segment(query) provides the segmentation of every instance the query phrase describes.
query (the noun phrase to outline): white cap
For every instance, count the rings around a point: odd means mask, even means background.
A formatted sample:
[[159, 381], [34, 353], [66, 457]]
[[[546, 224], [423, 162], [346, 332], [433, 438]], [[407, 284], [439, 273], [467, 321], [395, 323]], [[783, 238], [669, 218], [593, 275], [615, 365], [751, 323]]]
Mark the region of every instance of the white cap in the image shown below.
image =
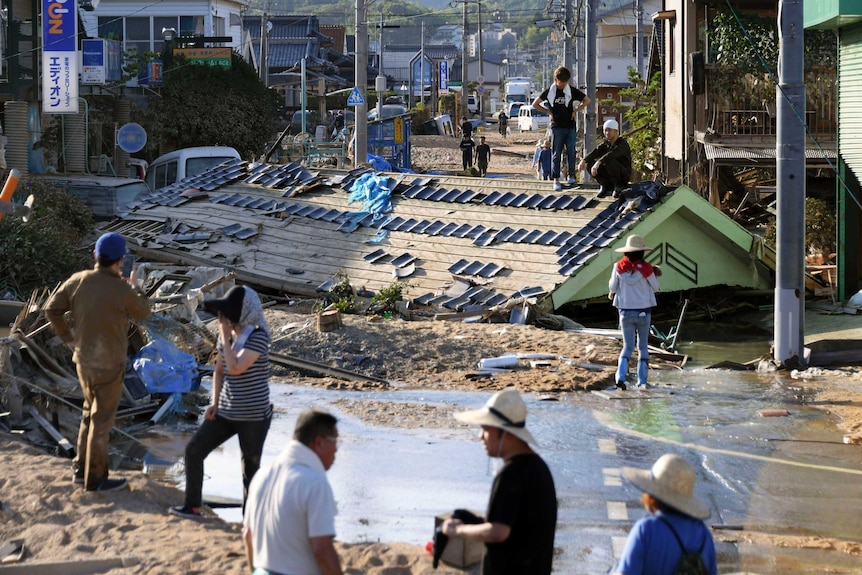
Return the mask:
[[616, 119], [610, 119], [606, 121], [605, 121], [603, 125], [603, 129], [608, 129], [619, 130], [619, 125]]

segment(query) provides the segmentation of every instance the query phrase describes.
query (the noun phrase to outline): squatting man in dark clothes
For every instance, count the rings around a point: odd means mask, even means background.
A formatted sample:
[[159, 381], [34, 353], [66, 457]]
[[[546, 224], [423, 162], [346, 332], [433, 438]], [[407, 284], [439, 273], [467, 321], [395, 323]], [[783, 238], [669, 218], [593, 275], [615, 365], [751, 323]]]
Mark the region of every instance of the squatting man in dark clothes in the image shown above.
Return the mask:
[[622, 191], [628, 184], [631, 174], [631, 150], [625, 138], [619, 136], [619, 125], [616, 119], [610, 119], [605, 122], [603, 126], [605, 141], [583, 159], [580, 163], [578, 171], [589, 170], [590, 175], [602, 186], [597, 197], [606, 197], [612, 193], [614, 198], [618, 198], [622, 195]]
[[516, 389], [507, 389], [494, 394], [481, 409], [454, 414], [457, 420], [481, 425], [481, 436], [488, 456], [504, 459], [504, 464], [494, 479], [486, 516], [480, 524], [466, 524], [458, 519], [447, 519], [442, 525], [442, 532], [449, 537], [456, 536], [485, 542], [486, 548], [482, 566], [482, 575], [549, 575], [552, 570], [554, 540], [557, 518], [557, 501], [553, 477], [545, 462], [532, 448], [537, 442], [526, 427], [526, 405]]
[[119, 234], [111, 232], [101, 235], [95, 245], [94, 255], [96, 262], [94, 269], [78, 272], [65, 281], [51, 297], [45, 307], [46, 314], [55, 332], [72, 350], [84, 401], [75, 457], [72, 463], [74, 484], [83, 484], [86, 491], [110, 491], [125, 488], [128, 482], [125, 478], [109, 479], [109, 435], [113, 425], [121, 396], [126, 367], [130, 321], [139, 322], [150, 316], [150, 306], [146, 295], [137, 286], [136, 269], [132, 270], [129, 278], [121, 278], [121, 267], [126, 251], [126, 242]]

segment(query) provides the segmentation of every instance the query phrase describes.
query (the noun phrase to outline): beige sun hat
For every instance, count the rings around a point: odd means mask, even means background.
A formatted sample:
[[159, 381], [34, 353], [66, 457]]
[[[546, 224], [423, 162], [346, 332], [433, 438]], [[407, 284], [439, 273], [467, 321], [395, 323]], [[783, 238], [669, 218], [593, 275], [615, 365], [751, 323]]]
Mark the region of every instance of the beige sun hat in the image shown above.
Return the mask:
[[665, 454], [659, 458], [649, 471], [623, 466], [622, 473], [625, 478], [640, 489], [669, 506], [689, 516], [700, 519], [707, 519], [710, 515], [710, 509], [694, 496], [693, 492], [696, 474], [693, 466], [680, 456], [673, 454]]
[[527, 410], [526, 405], [516, 389], [507, 389], [496, 393], [490, 398], [482, 408], [454, 414], [454, 418], [464, 422], [489, 426], [502, 429], [529, 444], [538, 445], [537, 441], [526, 428], [526, 420]]
[[633, 234], [626, 237], [626, 244], [624, 247], [615, 249], [615, 252], [620, 253], [625, 253], [641, 251], [648, 252], [654, 249], [646, 246], [645, 245], [640, 235]]

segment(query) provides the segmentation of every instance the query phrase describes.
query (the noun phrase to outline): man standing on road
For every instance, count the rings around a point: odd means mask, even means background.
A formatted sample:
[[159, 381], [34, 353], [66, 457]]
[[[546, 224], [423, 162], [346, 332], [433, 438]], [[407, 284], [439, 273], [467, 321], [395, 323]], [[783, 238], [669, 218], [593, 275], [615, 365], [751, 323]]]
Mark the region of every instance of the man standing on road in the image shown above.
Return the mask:
[[442, 533], [450, 537], [456, 536], [485, 542], [486, 550], [482, 567], [482, 575], [549, 575], [552, 570], [554, 540], [557, 517], [557, 502], [553, 478], [544, 460], [529, 446], [537, 443], [526, 427], [526, 405], [516, 389], [507, 389], [494, 394], [481, 409], [454, 414], [457, 420], [481, 425], [481, 435], [487, 455], [504, 459], [504, 465], [494, 479], [489, 505], [483, 522], [476, 524], [466, 524], [457, 519], [447, 519], [442, 526]]
[[499, 130], [500, 134], [504, 139], [507, 137], [508, 121], [508, 117], [505, 111], [501, 110], [498, 116]]
[[466, 171], [473, 166], [473, 158], [476, 144], [472, 139], [469, 133], [466, 133], [458, 147], [462, 150], [462, 167], [464, 171]]
[[561, 191], [560, 181], [562, 150], [566, 147], [569, 170], [569, 184], [576, 182], [570, 168], [575, 165], [576, 156], [577, 114], [586, 107], [592, 101], [584, 93], [569, 84], [571, 76], [570, 71], [565, 67], [560, 66], [554, 71], [554, 83], [537, 97], [532, 104], [535, 109], [548, 113], [551, 117], [552, 150], [553, 154], [552, 175], [554, 182], [554, 191]]
[[[46, 314], [55, 332], [73, 351], [73, 357], [84, 398], [82, 417], [78, 435], [76, 455], [72, 463], [74, 484], [83, 484], [86, 491], [113, 491], [127, 486], [127, 479], [109, 479], [108, 442], [121, 396], [126, 366], [130, 320], [138, 322], [150, 316], [150, 305], [146, 296], [136, 285], [136, 270], [132, 270], [129, 278], [121, 278], [121, 267], [126, 251], [126, 242], [119, 234], [111, 232], [101, 235], [95, 245], [94, 256], [96, 263], [94, 269], [78, 272], [65, 281], [51, 297], [45, 307]], [[68, 322], [65, 313], [70, 311]]]
[[460, 126], [462, 138], [468, 136], [472, 137], [473, 125], [466, 117], [462, 117], [462, 122]]
[[297, 419], [293, 438], [270, 468], [258, 472], [251, 483], [243, 523], [243, 538], [249, 563], [255, 575], [302, 574], [342, 575], [340, 559], [334, 547], [336, 505], [326, 474], [334, 462], [338, 443], [337, 419], [326, 411], [306, 410]]
[[491, 151], [490, 146], [487, 145], [485, 136], [480, 136], [480, 144], [476, 147], [475, 156], [476, 163], [481, 177], [486, 175], [491, 155]]

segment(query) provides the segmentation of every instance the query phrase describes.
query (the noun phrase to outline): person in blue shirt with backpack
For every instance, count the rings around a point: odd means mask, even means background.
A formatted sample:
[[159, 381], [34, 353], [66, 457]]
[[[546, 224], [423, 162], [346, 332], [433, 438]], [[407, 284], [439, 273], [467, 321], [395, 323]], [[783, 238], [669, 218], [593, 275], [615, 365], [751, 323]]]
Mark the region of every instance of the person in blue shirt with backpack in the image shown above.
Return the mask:
[[703, 519], [709, 518], [710, 511], [693, 493], [696, 475], [694, 467], [679, 455], [665, 454], [648, 470], [623, 467], [622, 474], [630, 482], [643, 491], [641, 501], [648, 512], [647, 516], [636, 522], [629, 534], [623, 554], [612, 571], [615, 575], [679, 575], [683, 574], [718, 575], [717, 560], [713, 538]]

